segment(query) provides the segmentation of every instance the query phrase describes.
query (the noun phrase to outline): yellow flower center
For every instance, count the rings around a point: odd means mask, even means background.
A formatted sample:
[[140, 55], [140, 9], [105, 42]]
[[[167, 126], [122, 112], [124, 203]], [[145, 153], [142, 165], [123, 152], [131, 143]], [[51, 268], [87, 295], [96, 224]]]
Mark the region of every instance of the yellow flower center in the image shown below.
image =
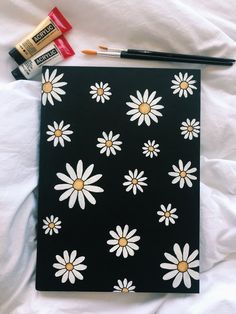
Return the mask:
[[48, 227], [52, 229], [55, 227], [55, 224], [52, 222], [48, 224]]
[[76, 179], [73, 184], [73, 188], [78, 191], [81, 191], [84, 187], [84, 181], [81, 179]]
[[49, 82], [46, 82], [44, 83], [42, 88], [45, 93], [49, 93], [53, 90], [53, 86], [51, 82], [47, 81]]
[[183, 272], [182, 273], [187, 271], [188, 267], [188, 263], [186, 261], [182, 261], [178, 263], [177, 268], [179, 272]]
[[122, 287], [122, 292], [125, 293], [129, 292], [128, 288], [124, 287], [123, 289]]
[[189, 85], [186, 81], [182, 81], [179, 85], [181, 89], [185, 89], [184, 90], [188, 88], [189, 86]]
[[72, 271], [74, 267], [72, 263], [67, 263], [65, 266], [65, 267], [68, 271]]
[[97, 91], [97, 95], [101, 96], [102, 94], [103, 96], [104, 92], [103, 88], [98, 88]]
[[105, 143], [105, 144], [107, 147], [111, 147], [113, 144], [114, 143], [110, 140], [107, 140]]
[[57, 129], [54, 133], [55, 136], [57, 137], [61, 137], [62, 135], [62, 131], [59, 129]]
[[126, 246], [128, 242], [126, 238], [125, 237], [121, 237], [118, 242], [121, 247], [125, 247]]
[[171, 216], [171, 213], [168, 211], [167, 210], [164, 214], [165, 217], [167, 218]]
[[194, 131], [193, 130], [193, 127], [192, 126], [188, 126], [187, 130], [190, 132]]
[[155, 150], [153, 146], [149, 146], [148, 149], [151, 153], [152, 152]]
[[140, 113], [144, 114], [148, 114], [151, 110], [151, 106], [147, 103], [142, 103], [139, 105], [139, 109]]
[[135, 178], [133, 178], [131, 182], [133, 182], [131, 183], [135, 185], [138, 184], [138, 180]]
[[185, 171], [181, 171], [179, 174], [181, 178], [183, 178], [187, 176], [187, 173]]

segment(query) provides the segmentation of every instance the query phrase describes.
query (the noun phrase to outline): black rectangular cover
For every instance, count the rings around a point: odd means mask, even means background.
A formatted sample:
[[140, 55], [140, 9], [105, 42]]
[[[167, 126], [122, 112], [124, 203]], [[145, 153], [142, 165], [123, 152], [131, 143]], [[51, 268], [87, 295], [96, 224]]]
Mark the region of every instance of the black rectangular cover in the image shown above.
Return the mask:
[[106, 67], [48, 67], [43, 67], [42, 90], [38, 219], [38, 240], [36, 286], [38, 290], [139, 292], [175, 292], [194, 293], [199, 292], [199, 185], [200, 170], [199, 166], [200, 122], [200, 71], [189, 69], [114, 68]]

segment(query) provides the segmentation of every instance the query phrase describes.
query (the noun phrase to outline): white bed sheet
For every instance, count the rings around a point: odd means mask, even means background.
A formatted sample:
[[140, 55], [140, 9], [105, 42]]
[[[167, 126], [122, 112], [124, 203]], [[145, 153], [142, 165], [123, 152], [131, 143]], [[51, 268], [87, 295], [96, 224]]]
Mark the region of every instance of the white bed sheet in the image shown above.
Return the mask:
[[[200, 54], [205, 55], [236, 57], [236, 24], [235, 20], [236, 4], [235, 0], [222, 1], [194, 0], [158, 1], [152, 0], [142, 1], [68, 0], [54, 1], [0, 0], [0, 62], [1, 66], [0, 79], [0, 170], [0, 314], [71, 313], [153, 314], [158, 313], [236, 313], [236, 155], [236, 74], [235, 67], [206, 66], [86, 57], [78, 53], [78, 49], [95, 48], [99, 44], [108, 44], [120, 47], [129, 47]], [[15, 63], [8, 55], [8, 51], [48, 13], [54, 5], [58, 6], [73, 25], [73, 30], [66, 36], [76, 51], [76, 55], [61, 65], [128, 66], [202, 68], [202, 77], [201, 152], [201, 239], [200, 244], [201, 266], [201, 293], [197, 295], [183, 295], [137, 293], [126, 295], [103, 293], [83, 293], [39, 292], [34, 289], [35, 273], [36, 241], [35, 231], [37, 208], [38, 152], [40, 96], [40, 79], [33, 81], [14, 81], [9, 72], [15, 67]]]

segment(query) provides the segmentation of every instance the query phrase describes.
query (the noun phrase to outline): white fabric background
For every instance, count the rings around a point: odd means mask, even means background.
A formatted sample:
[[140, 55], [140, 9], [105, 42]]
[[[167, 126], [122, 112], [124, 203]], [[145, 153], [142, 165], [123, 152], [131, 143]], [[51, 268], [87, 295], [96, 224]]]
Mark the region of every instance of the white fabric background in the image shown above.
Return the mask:
[[[0, 314], [7, 314], [42, 314], [69, 314], [78, 313], [115, 314], [198, 313], [211, 314], [236, 313], [236, 151], [236, 76], [235, 67], [206, 66], [90, 57], [81, 55], [77, 49], [95, 48], [99, 44], [108, 44], [120, 47], [139, 48], [216, 56], [236, 57], [236, 24], [235, 20], [236, 4], [235, 0], [221, 1], [195, 0], [167, 0], [163, 1], [151, 0], [122, 0], [83, 0], [79, 1], [67, 0], [49, 1], [1, 0], [0, 5], [0, 137]], [[16, 65], [7, 52], [44, 17], [56, 4], [73, 25], [73, 30], [66, 35], [76, 52], [75, 56], [61, 65], [128, 66], [202, 68], [201, 157], [201, 293], [197, 295], [182, 295], [137, 293], [128, 295], [121, 295], [109, 293], [83, 293], [39, 292], [34, 289], [36, 245], [35, 233], [37, 210], [38, 150], [39, 129], [40, 87], [39, 77], [37, 81], [14, 81], [10, 72]]]

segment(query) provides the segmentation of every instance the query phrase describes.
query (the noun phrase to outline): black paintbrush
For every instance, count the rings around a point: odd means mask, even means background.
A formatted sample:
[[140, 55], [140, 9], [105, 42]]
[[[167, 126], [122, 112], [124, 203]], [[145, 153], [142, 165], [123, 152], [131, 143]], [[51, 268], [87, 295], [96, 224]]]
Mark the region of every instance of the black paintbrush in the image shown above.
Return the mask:
[[110, 56], [124, 58], [135, 59], [150, 60], [172, 62], [196, 63], [200, 64], [221, 65], [229, 66], [234, 64], [235, 60], [234, 59], [218, 58], [202, 56], [191, 55], [159, 52], [144, 50], [137, 50], [131, 49], [125, 50], [114, 48], [109, 48], [102, 46], [99, 47], [107, 51], [84, 50], [81, 52], [89, 55], [93, 55]]

